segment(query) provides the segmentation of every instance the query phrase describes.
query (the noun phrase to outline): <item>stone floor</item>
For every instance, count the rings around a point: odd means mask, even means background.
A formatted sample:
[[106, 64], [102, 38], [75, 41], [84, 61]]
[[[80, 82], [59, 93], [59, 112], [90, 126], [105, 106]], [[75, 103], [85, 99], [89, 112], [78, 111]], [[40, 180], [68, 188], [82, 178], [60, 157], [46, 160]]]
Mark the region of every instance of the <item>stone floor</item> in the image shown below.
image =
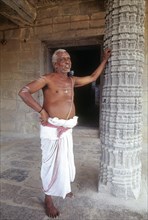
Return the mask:
[[[140, 220], [144, 220], [148, 219], [146, 184], [146, 173], [143, 173], [142, 182], [142, 191], [138, 200], [123, 200], [101, 193], [97, 191], [98, 186], [99, 164], [101, 152], [97, 131], [89, 129], [74, 129], [74, 146], [75, 160], [77, 172], [75, 181], [72, 185], [72, 189], [75, 196], [74, 198], [67, 198], [64, 200], [61, 198], [54, 198], [54, 202], [60, 211], [60, 216], [56, 219], [65, 220]], [[3, 134], [1, 142], [1, 186], [0, 190], [1, 210], [0, 220], [45, 220], [50, 219], [45, 214], [43, 205], [44, 195], [41, 189], [40, 171], [41, 157], [40, 143], [39, 138], [31, 136], [25, 137], [18, 137], [18, 135], [9, 135]], [[147, 155], [143, 154], [143, 161], [147, 162]], [[146, 166], [144, 166], [144, 172], [146, 172]]]

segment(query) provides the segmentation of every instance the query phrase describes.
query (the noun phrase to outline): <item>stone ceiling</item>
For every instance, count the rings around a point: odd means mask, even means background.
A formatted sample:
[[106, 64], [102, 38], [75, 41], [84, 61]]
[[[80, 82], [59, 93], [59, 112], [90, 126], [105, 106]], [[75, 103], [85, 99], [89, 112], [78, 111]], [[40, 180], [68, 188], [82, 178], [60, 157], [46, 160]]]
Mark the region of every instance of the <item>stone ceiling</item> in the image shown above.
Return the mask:
[[27, 25], [33, 25], [36, 18], [37, 10], [39, 8], [44, 7], [48, 7], [53, 6], [61, 2], [60, 0], [17, 0], [0, 0], [0, 29], [1, 31], [13, 28], [16, 28]]
[[[33, 26], [36, 22], [38, 11], [44, 9], [48, 7], [54, 7], [54, 6], [67, 4], [67, 2], [71, 4], [75, 3], [75, 0], [0, 0], [0, 31], [3, 31], [12, 29], [20, 27], [29, 26]], [[100, 4], [102, 8], [102, 2], [103, 4], [104, 0], [97, 0], [95, 1], [99, 1], [99, 6]], [[85, 0], [81, 0], [81, 2], [85, 3], [87, 1]], [[91, 0], [93, 1], [95, 0]]]

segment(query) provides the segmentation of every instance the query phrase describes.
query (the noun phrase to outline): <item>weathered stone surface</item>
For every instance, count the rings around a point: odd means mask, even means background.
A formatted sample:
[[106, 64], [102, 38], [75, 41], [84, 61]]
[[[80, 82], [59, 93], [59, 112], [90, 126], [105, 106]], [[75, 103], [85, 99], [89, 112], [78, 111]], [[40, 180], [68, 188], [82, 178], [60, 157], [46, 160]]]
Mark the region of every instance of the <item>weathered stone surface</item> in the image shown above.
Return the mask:
[[9, 169], [3, 172], [2, 173], [0, 177], [4, 179], [15, 180], [17, 182], [21, 182], [25, 180], [28, 176], [28, 171], [24, 170], [16, 169]]
[[[127, 199], [130, 198], [138, 198], [140, 194], [141, 182], [141, 160], [140, 160], [142, 140], [142, 82], [141, 84], [143, 70], [144, 54], [144, 1], [123, 1], [114, 0], [110, 1], [106, 1], [106, 32], [104, 40], [104, 46], [112, 49], [112, 55], [106, 68], [103, 85], [102, 102], [101, 127], [101, 135], [100, 133], [102, 149], [101, 170], [99, 190], [100, 192], [107, 191], [118, 197]], [[140, 10], [136, 9], [140, 6]]]
[[[91, 131], [88, 130], [89, 137], [87, 134], [87, 129], [80, 132], [80, 136], [78, 136], [78, 131], [74, 137], [74, 149], [76, 168], [77, 172], [75, 181], [72, 185], [72, 189], [74, 196], [72, 199], [68, 198], [66, 199], [53, 197], [54, 204], [60, 210], [60, 215], [58, 219], [63, 220], [77, 220], [75, 219], [84, 220], [100, 220], [104, 219], [106, 220], [113, 219], [117, 220], [121, 219], [136, 220], [147, 220], [146, 192], [144, 191], [138, 201], [136, 200], [132, 201], [124, 201], [106, 194], [97, 193], [98, 173], [99, 169], [98, 162], [100, 158], [101, 147], [97, 136], [95, 138], [95, 131], [92, 131], [93, 137], [91, 137]], [[0, 199], [1, 205], [0, 209], [1, 213], [1, 220], [13, 219], [22, 220], [20, 219], [29, 220], [48, 220], [49, 218], [45, 215], [44, 204], [44, 195], [42, 191], [42, 187], [40, 177], [41, 150], [40, 147], [39, 138], [26, 136], [26, 138], [18, 136], [7, 136], [3, 135], [3, 139], [1, 147], [1, 151], [3, 170], [16, 170], [16, 166], [20, 166], [22, 170], [29, 170], [27, 179], [20, 182], [14, 180], [10, 180], [11, 176], [11, 172], [6, 174], [10, 174], [10, 178], [1, 178], [1, 182]], [[146, 165], [144, 170], [145, 174], [147, 170]], [[20, 173], [16, 172], [19, 178]], [[143, 157], [144, 161], [147, 158]]]
[[1, 218], [5, 220], [8, 219], [14, 219], [21, 220], [19, 219], [30, 220], [35, 220], [33, 219], [39, 220], [44, 218], [45, 216], [44, 212], [41, 212], [41, 211], [37, 209], [33, 209], [30, 207], [31, 208], [25, 207], [20, 207], [9, 205], [4, 204], [6, 203], [2, 203], [1, 206]]

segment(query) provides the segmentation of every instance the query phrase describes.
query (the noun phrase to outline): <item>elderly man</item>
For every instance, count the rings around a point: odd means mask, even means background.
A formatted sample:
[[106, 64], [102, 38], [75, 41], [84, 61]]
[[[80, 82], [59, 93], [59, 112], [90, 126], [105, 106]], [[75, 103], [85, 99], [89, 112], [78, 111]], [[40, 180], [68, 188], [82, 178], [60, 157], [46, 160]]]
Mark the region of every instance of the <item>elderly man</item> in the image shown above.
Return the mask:
[[[104, 69], [107, 62], [109, 58], [111, 53], [109, 49], [105, 50], [103, 59], [101, 63], [95, 71], [91, 75], [83, 77], [71, 76], [69, 77], [67, 73], [71, 70], [71, 60], [70, 56], [67, 51], [63, 49], [60, 49], [55, 51], [52, 57], [52, 61], [54, 69], [54, 72], [46, 74], [42, 76], [38, 79], [30, 83], [25, 86], [20, 90], [19, 95], [27, 105], [40, 114], [41, 127], [40, 136], [41, 140], [42, 158], [41, 176], [43, 188], [45, 195], [45, 203], [46, 211], [47, 215], [54, 218], [58, 216], [59, 212], [53, 203], [51, 196], [59, 196], [64, 198], [68, 196], [71, 197], [72, 195], [70, 182], [74, 181], [75, 175], [75, 168], [73, 152], [72, 129], [77, 123], [78, 118], [75, 114], [75, 106], [73, 101], [74, 93], [74, 87], [80, 87], [86, 85], [95, 81], [100, 75]], [[43, 107], [33, 98], [32, 94], [40, 90], [41, 88], [43, 92]]]

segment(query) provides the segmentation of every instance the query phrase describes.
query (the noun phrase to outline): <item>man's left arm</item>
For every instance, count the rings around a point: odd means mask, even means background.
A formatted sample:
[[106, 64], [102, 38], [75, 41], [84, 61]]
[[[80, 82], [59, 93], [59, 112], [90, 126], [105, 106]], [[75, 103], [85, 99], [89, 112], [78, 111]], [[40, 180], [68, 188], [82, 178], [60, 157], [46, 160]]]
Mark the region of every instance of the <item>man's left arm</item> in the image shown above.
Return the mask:
[[91, 75], [83, 77], [74, 77], [75, 81], [75, 87], [80, 87], [88, 84], [93, 82], [97, 80], [98, 77], [100, 76], [104, 69], [109, 58], [111, 54], [111, 50], [110, 49], [106, 49], [104, 52], [104, 54], [103, 59], [101, 63], [98, 67]]

